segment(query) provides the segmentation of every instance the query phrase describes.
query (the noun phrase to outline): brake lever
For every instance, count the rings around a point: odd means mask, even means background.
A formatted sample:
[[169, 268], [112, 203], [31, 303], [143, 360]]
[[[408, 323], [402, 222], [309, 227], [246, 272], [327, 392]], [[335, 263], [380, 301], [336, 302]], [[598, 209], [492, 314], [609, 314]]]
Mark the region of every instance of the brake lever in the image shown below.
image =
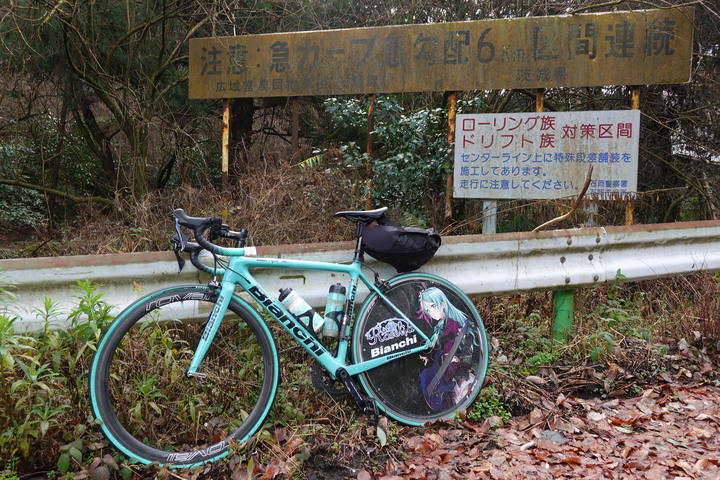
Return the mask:
[[182, 272], [183, 269], [186, 262], [185, 261], [179, 254], [177, 248], [174, 248], [174, 253], [178, 263], [178, 274]]
[[[175, 228], [177, 232], [177, 236], [179, 240], [180, 244], [180, 251], [184, 251], [186, 246], [186, 240], [188, 237], [181, 232], [180, 227], [179, 220], [174, 214], [172, 215], [175, 220]], [[175, 242], [175, 237], [173, 237], [173, 241]], [[175, 250], [177, 256], [177, 247]]]
[[188, 238], [181, 233], [180, 235], [175, 235], [170, 239], [173, 244], [173, 251], [177, 260], [179, 269], [178, 268], [178, 273], [181, 273], [183, 269], [186, 262], [179, 254], [179, 251], [183, 251], [186, 244], [185, 241]]

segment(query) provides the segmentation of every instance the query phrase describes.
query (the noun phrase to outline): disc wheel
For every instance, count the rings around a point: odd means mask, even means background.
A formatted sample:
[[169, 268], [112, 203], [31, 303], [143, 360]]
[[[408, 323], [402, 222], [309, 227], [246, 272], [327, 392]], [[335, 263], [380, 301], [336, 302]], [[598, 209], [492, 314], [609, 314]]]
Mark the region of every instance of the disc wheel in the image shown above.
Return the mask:
[[354, 359], [358, 363], [390, 354], [399, 353], [420, 345], [421, 338], [415, 328], [420, 330], [430, 339], [437, 327], [440, 332], [437, 345], [430, 350], [397, 358], [383, 365], [359, 374], [360, 383], [369, 395], [375, 398], [380, 408], [389, 416], [405, 424], [416, 425], [452, 417], [457, 411], [470, 405], [480, 392], [487, 369], [488, 351], [485, 329], [474, 305], [460, 289], [445, 279], [428, 274], [413, 273], [397, 276], [389, 280], [382, 294], [414, 323], [414, 327], [398, 317], [377, 294], [371, 294], [363, 304], [354, 327], [353, 338]]

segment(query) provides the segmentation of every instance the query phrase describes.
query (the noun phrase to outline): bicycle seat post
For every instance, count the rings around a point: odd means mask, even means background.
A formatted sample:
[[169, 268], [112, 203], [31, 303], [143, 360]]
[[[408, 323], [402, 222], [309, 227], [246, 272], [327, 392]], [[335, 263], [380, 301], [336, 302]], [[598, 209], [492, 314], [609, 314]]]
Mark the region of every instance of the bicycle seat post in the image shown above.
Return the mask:
[[359, 221], [356, 226], [356, 245], [354, 255], [353, 262], [363, 262], [362, 239], [362, 235], [365, 224]]

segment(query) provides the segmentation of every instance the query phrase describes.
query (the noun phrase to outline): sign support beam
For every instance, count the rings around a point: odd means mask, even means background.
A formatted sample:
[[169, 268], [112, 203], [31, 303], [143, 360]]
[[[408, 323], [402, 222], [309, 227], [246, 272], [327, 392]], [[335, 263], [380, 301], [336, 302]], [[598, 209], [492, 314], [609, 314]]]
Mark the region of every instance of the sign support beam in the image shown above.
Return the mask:
[[292, 154], [293, 158], [298, 152], [299, 148], [299, 98], [295, 96], [291, 98], [291, 136]]
[[224, 210], [226, 210], [228, 199], [227, 195], [229, 190], [228, 186], [229, 168], [229, 154], [230, 132], [230, 104], [231, 100], [227, 98], [224, 103], [223, 116], [222, 147], [222, 165], [221, 169], [222, 185], [222, 197]]
[[450, 160], [450, 165], [446, 170], [445, 220], [446, 227], [450, 230], [452, 223], [453, 175], [452, 160], [454, 156], [454, 150], [456, 127], [457, 103], [457, 92], [453, 91], [448, 94], [448, 156]]
[[368, 210], [372, 209], [372, 197], [371, 193], [372, 185], [372, 174], [371, 161], [374, 151], [374, 120], [375, 96], [373, 93], [370, 98], [370, 104], [368, 109], [367, 130], [368, 131], [366, 150], [367, 154], [366, 167], [366, 196], [365, 205]]

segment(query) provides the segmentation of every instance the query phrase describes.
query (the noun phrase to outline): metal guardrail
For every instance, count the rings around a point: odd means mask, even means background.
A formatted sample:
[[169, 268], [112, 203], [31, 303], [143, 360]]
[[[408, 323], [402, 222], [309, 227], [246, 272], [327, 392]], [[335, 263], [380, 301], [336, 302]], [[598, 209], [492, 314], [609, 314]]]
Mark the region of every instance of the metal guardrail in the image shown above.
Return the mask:
[[[436, 256], [421, 270], [448, 278], [469, 295], [497, 295], [535, 291], [592, 287], [615, 281], [618, 270], [629, 280], [640, 280], [701, 271], [720, 272], [720, 221], [710, 221], [621, 227], [602, 227], [549, 231], [446, 237]], [[142, 295], [163, 287], [186, 283], [206, 283], [207, 277], [188, 265], [183, 273], [177, 274], [177, 264], [171, 251], [143, 253], [0, 260], [1, 281], [16, 283], [17, 303], [21, 319], [17, 328], [29, 330], [41, 326], [34, 310], [41, 307], [44, 296], [53, 299], [61, 309], [71, 310], [77, 281], [93, 280], [105, 301], [115, 306], [114, 313]], [[324, 307], [329, 286], [343, 279], [327, 273], [283, 270], [259, 270], [254, 272], [261, 283], [271, 292], [291, 285], [312, 305]], [[353, 242], [257, 247], [257, 254], [262, 257], [308, 259], [332, 262], [344, 262], [352, 258]], [[392, 268], [368, 258], [368, 264], [386, 278], [395, 274]], [[366, 292], [358, 291], [358, 301], [363, 300]]]

